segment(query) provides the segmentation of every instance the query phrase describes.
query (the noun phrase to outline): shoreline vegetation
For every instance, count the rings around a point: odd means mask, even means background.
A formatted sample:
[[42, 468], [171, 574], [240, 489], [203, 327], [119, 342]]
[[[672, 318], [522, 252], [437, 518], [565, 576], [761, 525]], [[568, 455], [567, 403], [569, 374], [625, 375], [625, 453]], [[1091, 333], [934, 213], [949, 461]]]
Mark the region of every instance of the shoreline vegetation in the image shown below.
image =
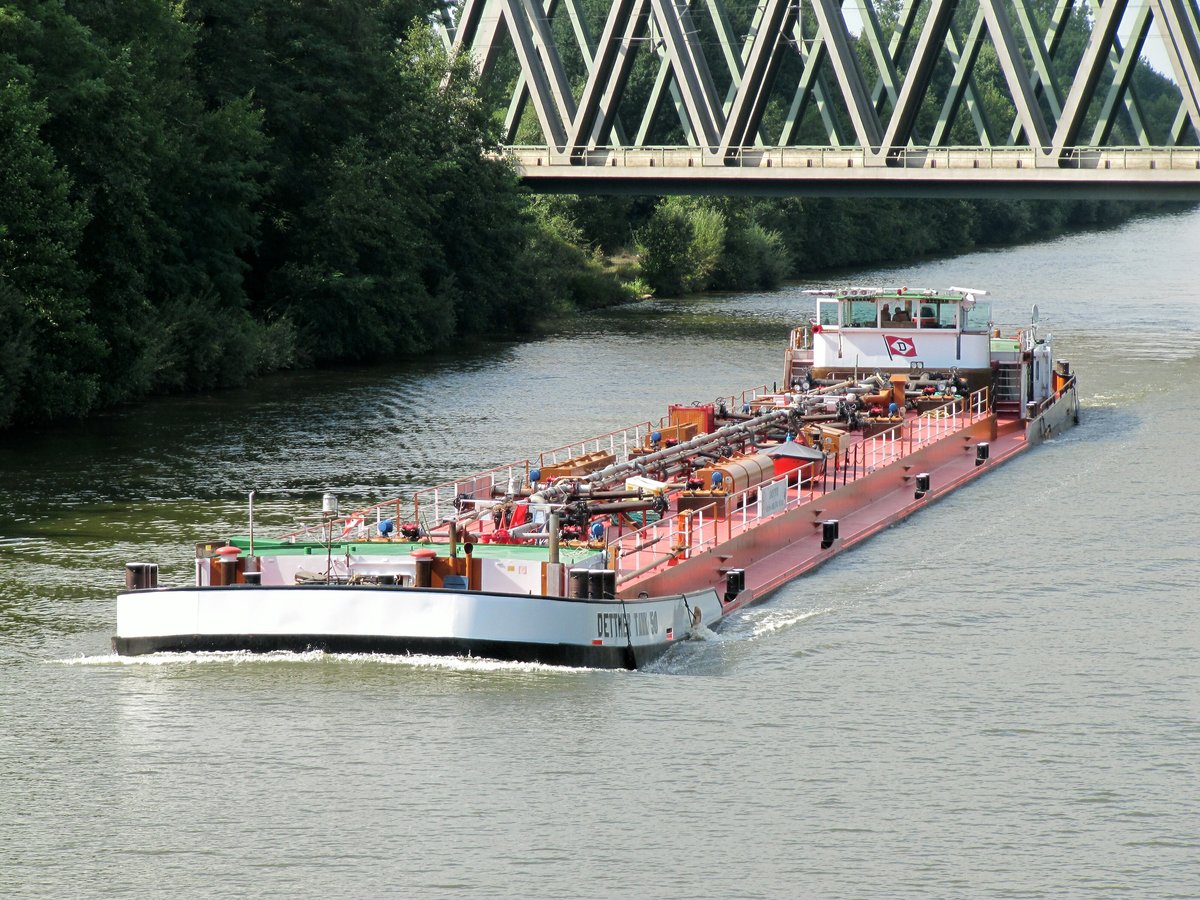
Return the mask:
[[[519, 337], [573, 313], [659, 296], [714, 290], [761, 290], [798, 276], [1047, 238], [1069, 230], [1113, 224], [1161, 205], [1079, 201], [852, 200], [533, 196], [489, 150], [497, 146], [504, 85], [480, 85], [467, 59], [447, 59], [421, 0], [335, 0], [313, 5], [280, 0], [132, 0], [115, 6], [100, 0], [16, 0], [0, 7], [0, 429], [77, 418], [154, 395], [237, 386], [269, 371], [419, 356], [484, 336]], [[1142, 102], [1156, 122], [1174, 114], [1166, 79], [1139, 71]]]

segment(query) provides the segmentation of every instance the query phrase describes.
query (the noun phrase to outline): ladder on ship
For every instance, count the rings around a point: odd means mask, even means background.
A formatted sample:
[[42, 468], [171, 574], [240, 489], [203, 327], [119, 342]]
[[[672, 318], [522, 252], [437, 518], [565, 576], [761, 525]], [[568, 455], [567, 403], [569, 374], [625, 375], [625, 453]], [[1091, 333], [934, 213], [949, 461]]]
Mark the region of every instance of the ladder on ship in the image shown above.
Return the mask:
[[790, 349], [786, 351], [785, 362], [785, 374], [784, 383], [787, 388], [792, 387], [804, 373], [812, 368], [814, 361], [814, 355], [812, 349]]
[[993, 388], [993, 395], [995, 399], [995, 409], [997, 413], [1006, 414], [1020, 414], [1022, 407], [1022, 362], [1000, 362], [994, 375]]

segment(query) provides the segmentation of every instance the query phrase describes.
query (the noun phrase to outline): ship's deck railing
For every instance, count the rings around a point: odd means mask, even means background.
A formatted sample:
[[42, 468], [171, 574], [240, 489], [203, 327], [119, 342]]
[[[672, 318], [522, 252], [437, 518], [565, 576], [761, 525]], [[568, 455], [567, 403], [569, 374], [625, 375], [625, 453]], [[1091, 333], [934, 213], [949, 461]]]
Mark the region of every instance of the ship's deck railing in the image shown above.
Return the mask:
[[[550, 465], [593, 452], [606, 450], [614, 454], [616, 463], [628, 461], [631, 447], [645, 445], [647, 436], [655, 430], [666, 426], [669, 416], [663, 416], [657, 424], [648, 421], [540, 453], [537, 465], [526, 459], [417, 491], [412, 498], [412, 520], [433, 531], [441, 527], [446, 517], [458, 512], [463, 500], [490, 501], [497, 493], [506, 494], [517, 478], [522, 484], [527, 482], [530, 469]], [[288, 541], [326, 541], [331, 536], [341, 539], [362, 539], [385, 518], [393, 517], [397, 523], [404, 521], [405, 501], [401, 498], [393, 498], [346, 514], [310, 523], [279, 538]], [[738, 408], [771, 390], [765, 384], [716, 400]]]
[[[530, 469], [536, 467], [530, 459], [525, 459], [417, 491], [411, 501], [411, 520], [432, 531], [442, 528], [447, 517], [459, 512], [463, 500], [490, 501], [497, 494], [504, 494], [517, 482], [527, 482]], [[373, 505], [357, 509], [347, 514], [317, 520], [277, 538], [286, 541], [325, 541], [331, 539], [363, 539], [385, 518], [393, 518], [398, 524], [404, 521], [407, 505], [403, 498], [392, 498]], [[599, 450], [613, 451], [617, 462], [628, 461], [630, 447], [644, 445], [647, 435], [656, 428], [665, 427], [670, 416], [663, 416], [656, 427], [652, 422], [645, 422], [541, 453], [538, 465], [544, 466]], [[725, 404], [732, 409], [743, 409], [765, 395], [775, 396], [776, 388], [763, 384], [715, 400], [716, 404]]]
[[[764, 384], [741, 392], [740, 397], [737, 395], [731, 395], [728, 399], [730, 405], [735, 405], [740, 408], [764, 395], [776, 393], [769, 385]], [[723, 401], [727, 398], [719, 398]]]
[[1061, 386], [1047, 397], [1037, 402], [1027, 413], [1027, 418], [1035, 418], [1043, 414], [1069, 390], [1074, 388], [1076, 383], [1076, 376], [1072, 373]]
[[640, 446], [645, 442], [646, 436], [656, 429], [653, 423], [648, 421], [542, 452], [539, 456], [539, 467], [553, 465], [595, 452], [608, 452], [613, 454], [616, 462], [628, 461], [630, 448]]
[[812, 323], [810, 323], [793, 328], [790, 336], [789, 349], [796, 351], [806, 351], [810, 352], [815, 348], [812, 339]]
[[835, 475], [840, 475], [841, 483], [845, 484], [911, 453], [922, 446], [970, 425], [989, 414], [989, 389], [985, 387], [964, 398], [928, 411], [913, 419], [847, 448], [835, 461]]
[[[725, 406], [727, 410], [738, 411], [743, 410], [751, 406], [762, 397], [767, 396], [774, 397], [777, 393], [779, 386], [775, 385], [762, 384], [731, 395], [716, 398], [712, 405], [716, 407]], [[665, 417], [661, 420], [664, 425], [669, 422], [669, 417]]]
[[677, 559], [685, 558], [717, 543], [715, 503], [701, 509], [672, 515], [623, 535], [610, 544], [610, 558], [617, 573], [617, 584], [623, 583]]
[[[430, 532], [442, 526], [444, 518], [458, 512], [463, 500], [490, 500], [496, 490], [506, 491], [516, 477], [526, 481], [531, 464], [530, 460], [522, 460], [480, 473], [417, 491], [412, 498], [412, 520], [423, 525]], [[291, 541], [364, 540], [384, 518], [393, 518], [398, 525], [402, 522], [405, 505], [402, 498], [393, 498], [374, 505], [357, 509], [349, 513], [309, 523], [302, 528], [281, 536], [278, 540]]]
[[[670, 415], [660, 417], [657, 423], [649, 421], [630, 426], [543, 452], [539, 456], [539, 467], [549, 466], [596, 452], [608, 452], [613, 454], [617, 463], [629, 461], [631, 448], [647, 446], [646, 438], [652, 432], [669, 426]], [[773, 394], [771, 386], [764, 384], [730, 395], [717, 398], [714, 405], [725, 404], [728, 408], [740, 409], [764, 394]]]
[[366, 537], [371, 527], [376, 526], [385, 518], [394, 518], [398, 522], [402, 520], [402, 499], [395, 498], [367, 507], [361, 508], [347, 514], [326, 518], [307, 524], [302, 528], [279, 537], [278, 540], [293, 542], [318, 541], [350, 539], [362, 539]]
[[924, 414], [827, 457], [824, 471], [791, 487], [796, 473], [784, 473], [767, 482], [724, 497], [725, 515], [718, 515], [718, 501], [697, 510], [674, 514], [618, 538], [610, 544], [610, 559], [617, 574], [617, 584], [623, 584], [714, 548], [772, 518], [809, 503], [825, 493], [852, 482], [921, 448], [975, 423], [990, 414], [987, 387], [967, 397]]
[[431, 531], [441, 526], [444, 519], [459, 512], [460, 498], [468, 500], [491, 500], [497, 491], [505, 494], [514, 483], [526, 481], [532, 465], [531, 460], [525, 459], [416, 492], [413, 497], [414, 511], [414, 520]]
[[[711, 550], [768, 519], [808, 502], [821, 492], [815, 481], [789, 490], [789, 481], [795, 480], [795, 473], [784, 473], [763, 484], [734, 493], [699, 509], [678, 513], [621, 536], [611, 544], [618, 585], [667, 565], [669, 561], [686, 559]], [[725, 515], [718, 515], [719, 504], [725, 505]]]

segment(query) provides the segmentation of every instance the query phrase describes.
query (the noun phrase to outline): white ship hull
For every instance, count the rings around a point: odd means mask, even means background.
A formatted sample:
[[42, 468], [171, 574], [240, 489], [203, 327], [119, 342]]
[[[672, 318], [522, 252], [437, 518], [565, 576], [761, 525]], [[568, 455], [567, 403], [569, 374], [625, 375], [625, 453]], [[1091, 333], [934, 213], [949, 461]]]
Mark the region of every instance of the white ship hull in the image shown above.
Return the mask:
[[115, 652], [131, 655], [164, 651], [307, 650], [482, 656], [497, 659], [610, 668], [635, 668], [653, 660], [697, 627], [714, 625], [725, 613], [749, 600], [745, 595], [726, 605], [713, 589], [669, 597], [629, 600], [598, 600], [383, 586], [320, 585], [273, 587], [239, 585], [224, 587], [161, 588], [127, 592], [118, 596]]

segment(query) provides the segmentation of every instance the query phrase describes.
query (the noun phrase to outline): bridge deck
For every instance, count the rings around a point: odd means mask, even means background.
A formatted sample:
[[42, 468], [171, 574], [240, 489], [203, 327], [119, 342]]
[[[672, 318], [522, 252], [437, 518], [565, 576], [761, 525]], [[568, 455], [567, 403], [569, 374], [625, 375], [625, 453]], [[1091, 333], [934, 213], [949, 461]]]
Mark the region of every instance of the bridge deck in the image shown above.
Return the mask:
[[554, 191], [619, 191], [639, 193], [713, 192], [764, 194], [939, 196], [977, 196], [985, 194], [1014, 197], [1092, 196], [1104, 199], [1200, 200], [1200, 148], [1081, 148], [1057, 160], [1034, 148], [944, 148], [910, 149], [890, 156], [858, 148], [744, 148], [722, 158], [701, 148], [677, 147], [600, 148], [572, 155], [548, 147], [505, 147], [520, 176], [536, 189]]

